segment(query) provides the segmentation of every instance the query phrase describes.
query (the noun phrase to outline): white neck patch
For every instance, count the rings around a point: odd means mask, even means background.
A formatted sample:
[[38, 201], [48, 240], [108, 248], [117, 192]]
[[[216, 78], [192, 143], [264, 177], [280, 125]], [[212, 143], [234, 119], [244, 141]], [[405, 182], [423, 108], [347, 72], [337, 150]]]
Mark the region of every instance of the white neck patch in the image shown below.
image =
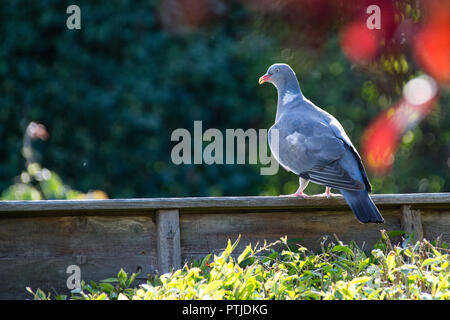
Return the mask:
[[295, 94], [289, 91], [286, 91], [283, 96], [282, 99], [282, 103], [285, 104], [286, 104], [292, 101], [297, 97], [299, 96], [299, 94]]

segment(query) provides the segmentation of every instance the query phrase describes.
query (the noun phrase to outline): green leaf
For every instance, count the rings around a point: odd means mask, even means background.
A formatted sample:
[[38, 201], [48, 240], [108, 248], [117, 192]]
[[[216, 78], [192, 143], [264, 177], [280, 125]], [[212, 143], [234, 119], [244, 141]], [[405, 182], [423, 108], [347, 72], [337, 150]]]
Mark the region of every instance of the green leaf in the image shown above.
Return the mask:
[[440, 261], [440, 258], [438, 257], [434, 257], [436, 258], [428, 258], [425, 260], [423, 262], [421, 266], [422, 268], [429, 265], [434, 264]]
[[222, 286], [223, 282], [222, 280], [215, 280], [211, 282], [206, 286], [206, 287], [203, 292], [203, 296], [207, 295], [214, 291], [215, 291]]
[[211, 252], [210, 254], [209, 254], [204, 258], [202, 260], [200, 265], [200, 269], [204, 269], [210, 258], [212, 254]]
[[135, 280], [138, 274], [134, 273], [132, 273], [132, 274], [128, 279], [127, 283], [127, 287], [130, 287]]
[[95, 297], [95, 300], [107, 300], [108, 298], [108, 297], [105, 293], [101, 293], [99, 296]]
[[240, 264], [249, 254], [253, 252], [252, 247], [251, 249], [251, 245], [248, 245], [238, 258], [237, 263]]
[[354, 257], [354, 254], [351, 249], [346, 246], [340, 245], [336, 245], [332, 248], [331, 252], [343, 252], [350, 256]]
[[38, 300], [47, 300], [47, 296], [42, 290], [38, 288], [36, 291], [35, 295], [35, 299]]
[[387, 234], [389, 238], [391, 238], [403, 235], [408, 234], [408, 232], [401, 230], [394, 230], [390, 231], [387, 231], [386, 234]]
[[99, 285], [98, 285], [102, 290], [108, 292], [106, 293], [110, 294], [115, 291], [115, 287], [109, 283], [99, 283]]
[[386, 259], [386, 264], [388, 268], [389, 272], [390, 271], [396, 266], [395, 258], [395, 255], [394, 254], [390, 254]]
[[[108, 278], [100, 281], [101, 282], [106, 282], [111, 283], [120, 281], [116, 278]], [[92, 283], [91, 284], [92, 286]]]
[[352, 280], [351, 283], [352, 284], [360, 284], [365, 283], [373, 278], [366, 276], [362, 276], [364, 277], [359, 277]]
[[122, 269], [118, 272], [117, 278], [119, 281], [120, 286], [122, 287], [126, 287], [126, 283], [128, 276], [126, 272]]

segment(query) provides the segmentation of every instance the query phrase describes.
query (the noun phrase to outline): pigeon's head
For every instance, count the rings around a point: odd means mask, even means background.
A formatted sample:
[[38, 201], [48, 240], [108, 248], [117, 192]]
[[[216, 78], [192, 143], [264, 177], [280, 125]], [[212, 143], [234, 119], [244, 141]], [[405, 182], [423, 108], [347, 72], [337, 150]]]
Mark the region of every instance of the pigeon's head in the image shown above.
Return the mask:
[[283, 63], [277, 63], [270, 66], [265, 74], [259, 78], [259, 84], [262, 84], [266, 82], [272, 83], [275, 87], [280, 88], [284, 87], [286, 83], [292, 81], [297, 82], [297, 79], [295, 73], [292, 68], [288, 65]]

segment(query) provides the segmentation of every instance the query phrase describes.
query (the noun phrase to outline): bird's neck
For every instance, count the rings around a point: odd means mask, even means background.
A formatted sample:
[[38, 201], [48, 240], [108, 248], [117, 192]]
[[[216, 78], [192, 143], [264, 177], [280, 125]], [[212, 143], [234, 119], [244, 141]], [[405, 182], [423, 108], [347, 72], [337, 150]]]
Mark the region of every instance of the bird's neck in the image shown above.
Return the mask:
[[290, 81], [277, 87], [278, 97], [278, 104], [276, 118], [276, 122], [282, 114], [289, 109], [298, 105], [289, 103], [295, 100], [303, 99], [303, 95], [298, 82], [295, 78], [295, 81]]

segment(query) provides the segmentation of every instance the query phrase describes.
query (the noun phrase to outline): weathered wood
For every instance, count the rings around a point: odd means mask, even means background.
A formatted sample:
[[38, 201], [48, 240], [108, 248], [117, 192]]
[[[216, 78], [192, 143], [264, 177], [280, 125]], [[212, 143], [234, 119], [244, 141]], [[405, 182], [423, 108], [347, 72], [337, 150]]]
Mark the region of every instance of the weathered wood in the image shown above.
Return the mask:
[[450, 243], [450, 208], [445, 210], [421, 210], [421, 217], [423, 229], [423, 235], [425, 239], [432, 240], [437, 239], [439, 236], [445, 243]]
[[410, 205], [403, 205], [400, 210], [401, 214], [401, 222], [402, 230], [414, 235], [414, 241], [421, 241], [423, 238], [423, 229], [421, 219], [421, 215], [420, 210], [416, 210], [412, 209]]
[[[380, 229], [391, 231], [408, 227], [420, 236], [420, 224], [423, 237], [432, 240], [439, 236], [446, 242], [450, 242], [450, 193], [437, 194], [372, 195], [387, 223], [380, 225], [358, 223], [345, 201], [340, 197], [329, 199], [314, 196], [307, 200], [281, 197], [248, 197], [86, 200], [74, 201], [0, 201], [0, 299], [13, 298], [17, 299], [30, 298], [24, 287], [38, 288], [55, 293], [68, 294], [66, 267], [74, 264], [80, 266], [82, 279], [98, 281], [115, 275], [122, 268], [129, 273], [141, 270], [141, 277], [145, 278], [147, 274], [168, 272], [171, 267], [179, 268], [185, 260], [200, 259], [212, 252], [217, 252], [226, 247], [228, 238], [233, 241], [241, 234], [241, 239], [236, 254], [249, 243], [253, 244], [274, 241], [287, 234], [289, 240], [303, 245], [312, 250], [318, 250], [324, 235], [334, 242], [334, 233], [344, 242], [354, 241], [364, 248], [371, 248], [380, 238]], [[416, 218], [419, 209], [421, 224]]]
[[351, 211], [327, 211], [298, 213], [294, 212], [279, 212], [272, 214], [248, 213], [224, 215], [212, 213], [180, 214], [181, 242], [181, 248], [183, 261], [191, 261], [195, 259], [200, 259], [210, 252], [218, 253], [226, 247], [228, 239], [235, 241], [241, 234], [241, 238], [235, 253], [238, 254], [251, 242], [254, 246], [258, 241], [261, 245], [266, 239], [268, 243], [278, 240], [286, 235], [290, 241], [304, 246], [311, 250], [316, 251], [320, 250], [320, 242], [323, 241], [323, 236], [328, 237], [328, 241], [335, 241], [334, 234], [347, 244], [352, 240], [365, 249], [370, 249], [380, 238], [380, 229], [400, 230], [400, 223], [398, 216], [398, 211], [390, 209], [382, 212], [385, 219], [385, 224], [362, 224], [357, 221]]
[[172, 268], [177, 269], [181, 267], [181, 258], [180, 237], [179, 214], [178, 210], [158, 210], [156, 214], [157, 241], [158, 263], [158, 269], [159, 273], [164, 273], [169, 272]]
[[81, 270], [81, 276], [88, 284], [90, 280], [99, 281], [116, 275], [122, 267], [129, 274], [140, 270], [143, 277], [156, 271], [157, 260], [156, 243], [156, 228], [151, 216], [147, 217], [138, 216], [116, 217], [50, 217], [0, 219], [0, 299], [22, 298], [32, 298], [25, 290], [26, 285], [35, 290], [39, 288], [53, 293], [70, 294], [66, 284], [69, 274], [65, 274], [69, 265], [78, 265]]
[[[31, 214], [41, 215], [51, 213], [62, 215], [103, 215], [146, 214], [161, 209], [178, 209], [182, 212], [197, 212], [201, 210], [221, 210], [225, 211], [245, 209], [256, 210], [260, 209], [269, 210], [296, 208], [339, 208], [348, 207], [341, 195], [331, 199], [317, 196], [313, 196], [307, 199], [288, 197], [255, 197], [197, 197], [175, 198], [133, 199], [83, 200], [55, 200], [33, 201], [0, 201], [0, 216]], [[413, 205], [417, 207], [447, 207], [450, 203], [450, 193], [439, 193], [431, 194], [413, 193], [411, 194], [375, 194], [371, 196], [378, 208], [399, 207], [403, 205]]]

